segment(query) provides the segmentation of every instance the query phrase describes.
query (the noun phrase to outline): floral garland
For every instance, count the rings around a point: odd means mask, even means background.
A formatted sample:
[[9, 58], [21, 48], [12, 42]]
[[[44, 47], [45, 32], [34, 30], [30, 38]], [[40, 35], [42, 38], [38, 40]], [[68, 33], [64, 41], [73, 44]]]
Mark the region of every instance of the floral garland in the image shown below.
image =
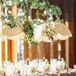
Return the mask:
[[[33, 34], [34, 30], [34, 27], [36, 27], [38, 25], [44, 22], [50, 23], [52, 21], [61, 21], [60, 17], [62, 14], [62, 13], [61, 9], [57, 6], [48, 4], [47, 2], [38, 0], [3, 0], [5, 1], [0, 1], [1, 4], [3, 4], [3, 7], [7, 7], [8, 8], [13, 6], [14, 5], [19, 5], [23, 4], [23, 8], [20, 8], [24, 10], [24, 15], [21, 15], [20, 17], [20, 15], [15, 18], [11, 15], [11, 14], [6, 17], [4, 17], [5, 24], [6, 24], [12, 28], [16, 27], [17, 25], [21, 25], [23, 27], [23, 31], [25, 34], [26, 41], [30, 41], [34, 39], [33, 38], [34, 32]], [[37, 18], [33, 19], [30, 18], [32, 20], [29, 20], [29, 16], [28, 17], [29, 10], [33, 10], [33, 9], [37, 10], [36, 13], [36, 17]], [[46, 35], [47, 33], [48, 38], [53, 40], [53, 36], [52, 35], [54, 34], [51, 34], [51, 31], [55, 32], [55, 31], [51, 29], [49, 30], [50, 31], [46, 30]], [[40, 19], [40, 16], [44, 17], [46, 19]], [[37, 25], [35, 26], [33, 25]]]

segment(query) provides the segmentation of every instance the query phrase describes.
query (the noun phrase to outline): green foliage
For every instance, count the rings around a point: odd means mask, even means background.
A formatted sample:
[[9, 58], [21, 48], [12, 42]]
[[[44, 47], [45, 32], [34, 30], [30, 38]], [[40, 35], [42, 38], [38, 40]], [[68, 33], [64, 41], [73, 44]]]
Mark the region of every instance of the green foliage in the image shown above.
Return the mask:
[[32, 0], [31, 3], [31, 9], [37, 9], [41, 10], [48, 9], [49, 8], [46, 2], [42, 2], [39, 0]]
[[3, 5], [4, 7], [8, 7], [8, 2], [9, 1], [5, 0]]
[[12, 5], [19, 4], [20, 4], [20, 0], [12, 0]]
[[25, 34], [27, 38], [27, 39], [31, 39], [33, 36], [33, 26], [31, 22], [27, 20], [25, 20], [23, 26], [23, 31]]
[[27, 4], [28, 4], [28, 1], [30, 0], [24, 0], [24, 3]]
[[31, 9], [40, 9], [38, 8], [42, 5], [41, 4], [40, 0], [32, 0], [31, 3]]
[[[48, 4], [49, 3], [39, 0], [21, 0], [23, 1], [19, 0], [12, 0], [11, 4], [9, 4], [8, 0], [4, 0], [3, 5], [5, 7], [9, 8], [11, 5], [11, 7], [16, 4], [17, 5], [21, 4], [22, 2], [24, 11], [25, 14], [25, 16], [21, 21], [21, 18], [19, 17], [15, 18], [11, 15], [9, 15], [6, 17], [4, 18], [8, 20], [4, 22], [6, 23], [6, 24], [12, 28], [16, 27], [18, 25], [22, 25], [23, 29], [23, 31], [25, 34], [25, 41], [30, 41], [31, 43], [34, 42], [33, 37], [34, 33], [33, 35], [34, 29], [34, 24], [38, 25], [43, 23], [44, 22], [48, 22], [46, 23], [48, 24], [52, 21], [50, 20], [58, 22], [62, 22], [62, 19], [61, 21], [60, 17], [62, 14], [62, 13], [61, 9], [57, 6]], [[35, 9], [36, 11], [36, 17], [34, 20], [33, 18], [31, 22], [28, 18], [28, 14], [30, 9], [32, 10]], [[50, 40], [51, 39], [53, 42], [53, 33], [55, 33], [55, 29], [50, 29], [49, 31], [47, 27], [46, 30], [46, 34]], [[43, 22], [40, 20], [37, 19], [41, 19], [38, 17], [42, 17], [46, 19], [43, 19]], [[52, 15], [53, 19], [50, 18], [50, 13]], [[0, 4], [1, 2], [1, 0], [0, 0]], [[43, 12], [46, 11], [46, 13]]]
[[52, 15], [54, 15], [58, 20], [62, 14], [62, 13], [61, 9], [57, 6], [53, 5], [51, 5], [49, 11]]
[[[25, 11], [29, 11], [27, 10], [31, 9], [44, 10], [46, 10], [48, 15], [48, 13], [50, 13], [56, 17], [56, 19], [60, 20], [59, 19], [62, 13], [61, 9], [57, 6], [53, 5], [50, 5], [45, 2], [41, 2], [40, 0], [22, 0], [23, 4], [24, 2], [24, 7], [25, 13], [29, 13]], [[21, 3], [20, 0], [12, 0], [11, 6], [15, 4], [20, 4]], [[8, 2], [8, 0], [5, 0], [4, 3], [4, 7], [9, 7], [10, 6]], [[29, 8], [29, 4], [30, 2], [30, 6]], [[39, 12], [38, 12], [39, 14], [41, 13]], [[42, 13], [42, 15], [43, 15], [43, 14]]]
[[46, 28], [46, 32], [45, 30], [47, 37], [48, 35], [49, 40], [54, 41], [54, 40], [53, 36], [55, 32], [55, 29], [53, 29], [48, 26]]
[[8, 16], [5, 16], [6, 21], [5, 19], [5, 24], [11, 27], [12, 28], [16, 27], [16, 22], [14, 18], [10, 13]]

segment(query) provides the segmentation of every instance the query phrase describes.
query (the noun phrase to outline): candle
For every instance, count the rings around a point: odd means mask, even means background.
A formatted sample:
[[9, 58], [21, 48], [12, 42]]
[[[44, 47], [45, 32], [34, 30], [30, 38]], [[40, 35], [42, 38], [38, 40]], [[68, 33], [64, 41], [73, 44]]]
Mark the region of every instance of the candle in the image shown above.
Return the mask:
[[[0, 38], [0, 69], [2, 66], [2, 48], [1, 37]], [[1, 18], [2, 6], [0, 4], [0, 35], [2, 35], [2, 23]]]
[[29, 58], [31, 61], [32, 57], [31, 59], [32, 55], [32, 45], [29, 41]]
[[[61, 47], [60, 40], [58, 43], [58, 51], [61, 51]], [[61, 37], [61, 36], [62, 35], [58, 34], [58, 39], [59, 41]]]
[[8, 46], [7, 48], [8, 43], [7, 36], [5, 38], [5, 61], [9, 60], [8, 59]]
[[59, 39], [58, 44], [58, 58], [60, 61], [61, 57], [61, 46], [60, 42], [61, 36], [62, 35], [58, 34], [58, 41]]
[[58, 43], [58, 51], [61, 51], [61, 45], [62, 44]]
[[29, 51], [31, 51], [32, 44], [29, 42]]
[[0, 67], [2, 67], [2, 49], [1, 38], [0, 39]]

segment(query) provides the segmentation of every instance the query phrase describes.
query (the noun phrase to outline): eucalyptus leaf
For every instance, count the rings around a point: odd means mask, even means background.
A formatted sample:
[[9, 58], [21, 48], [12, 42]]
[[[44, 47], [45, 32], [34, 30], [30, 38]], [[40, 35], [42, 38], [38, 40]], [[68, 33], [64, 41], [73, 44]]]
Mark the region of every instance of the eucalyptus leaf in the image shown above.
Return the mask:
[[60, 17], [60, 16], [62, 13], [61, 9], [57, 6], [53, 5], [51, 5], [50, 7], [51, 11], [50, 12], [53, 16], [54, 14], [56, 18]]
[[24, 0], [24, 3], [27, 4], [28, 4], [28, 0]]

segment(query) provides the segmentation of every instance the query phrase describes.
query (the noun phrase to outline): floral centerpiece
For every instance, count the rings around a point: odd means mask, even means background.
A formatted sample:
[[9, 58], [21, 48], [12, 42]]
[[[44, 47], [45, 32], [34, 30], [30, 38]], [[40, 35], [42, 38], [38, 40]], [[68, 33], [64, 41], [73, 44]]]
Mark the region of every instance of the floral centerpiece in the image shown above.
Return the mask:
[[[20, 15], [18, 17], [16, 16], [18, 18], [14, 18], [12, 15], [8, 14], [7, 13], [7, 17], [4, 18], [6, 25], [10, 26], [12, 28], [16, 27], [17, 25], [21, 25], [23, 28], [23, 33], [24, 31], [26, 42], [28, 38], [29, 41], [34, 41], [33, 37], [34, 35], [34, 28], [39, 25], [43, 23], [48, 23], [48, 24], [52, 21], [60, 21], [61, 20], [60, 17], [61, 13], [62, 14], [61, 10], [58, 6], [52, 5], [50, 5], [47, 1], [43, 1], [43, 0], [42, 1], [38, 0], [15, 0], [17, 1], [13, 0], [14, 1], [10, 0], [4, 0], [6, 1], [1, 1], [0, 3], [4, 5], [2, 6], [6, 8], [9, 10], [9, 8], [10, 8], [15, 5], [17, 5], [21, 8], [19, 9], [23, 9], [24, 10], [24, 14], [21, 18], [21, 14], [22, 14], [21, 12]], [[31, 20], [28, 19], [29, 15], [29, 11], [31, 10], [31, 12], [34, 8], [36, 11], [36, 18], [34, 19], [31, 18]], [[53, 37], [50, 31], [54, 32], [56, 32], [54, 30], [50, 29], [49, 31], [47, 30], [46, 29], [46, 34], [50, 40], [50, 37], [53, 41]], [[32, 13], [30, 15], [32, 18]], [[39, 17], [44, 17], [42, 19]], [[37, 26], [34, 26], [35, 25]]]

